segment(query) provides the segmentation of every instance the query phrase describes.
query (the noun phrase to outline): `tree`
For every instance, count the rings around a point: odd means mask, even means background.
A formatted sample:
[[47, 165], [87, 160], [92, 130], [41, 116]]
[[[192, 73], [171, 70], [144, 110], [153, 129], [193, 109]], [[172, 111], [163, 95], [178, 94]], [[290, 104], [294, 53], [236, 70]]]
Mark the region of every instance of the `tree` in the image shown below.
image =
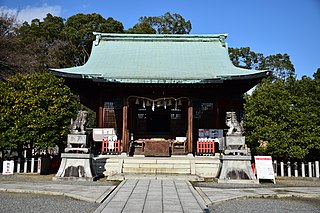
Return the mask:
[[271, 55], [266, 57], [263, 66], [260, 68], [263, 69], [274, 71], [273, 72], [274, 79], [280, 78], [284, 80], [289, 79], [287, 78], [294, 77], [295, 75], [295, 69], [293, 64], [292, 63], [288, 54], [274, 54], [276, 55]]
[[320, 80], [320, 68], [318, 68], [316, 72], [315, 72], [313, 76], [315, 79], [316, 80]]
[[94, 14], [79, 14], [72, 16], [65, 21], [63, 18], [48, 14], [42, 21], [38, 19], [33, 19], [30, 24], [26, 22], [16, 30], [17, 34], [18, 46], [15, 50], [17, 57], [15, 57], [15, 63], [20, 69], [19, 73], [28, 69], [28, 72], [45, 71], [50, 67], [60, 68], [61, 67], [69, 67], [83, 65], [87, 60], [89, 56], [94, 38], [93, 31], [106, 32], [112, 32], [123, 33], [123, 27], [122, 23], [117, 21], [112, 18], [104, 19], [101, 15], [93, 13]]
[[0, 10], [0, 50], [1, 48], [0, 55], [0, 79], [2, 79], [14, 74], [18, 71], [20, 71], [19, 66], [19, 64], [17, 59], [20, 54], [16, 54], [19, 49], [19, 42], [16, 36], [16, 30], [18, 26], [16, 23], [16, 17], [15, 15], [11, 15], [5, 12]]
[[136, 24], [131, 28], [129, 28], [126, 32], [126, 33], [137, 34], [156, 34], [156, 30], [153, 28], [152, 27], [149, 23], [145, 22], [140, 22]]
[[251, 51], [249, 47], [243, 47], [239, 48], [229, 48], [229, 56], [232, 62], [235, 66], [248, 69], [263, 70], [269, 70], [274, 72], [272, 76], [271, 81], [273, 81], [279, 78], [285, 80], [291, 77], [295, 77], [295, 69], [292, 63], [288, 54], [278, 54], [267, 56], [266, 57], [262, 54]]
[[229, 48], [229, 56], [232, 62], [235, 66], [247, 69], [251, 69], [260, 70], [263, 65], [265, 60], [263, 54], [254, 52], [248, 47], [242, 47], [240, 48]]
[[[139, 23], [134, 26], [134, 27], [129, 29], [128, 31], [132, 33], [154, 33], [155, 31], [159, 34], [189, 34], [192, 28], [190, 20], [187, 21], [179, 14], [174, 13], [174, 15], [168, 12], [161, 16], [150, 16], [148, 17], [144, 16], [139, 18]], [[150, 29], [153, 28], [154, 30]]]
[[20, 39], [26, 43], [31, 43], [37, 41], [43, 42], [47, 42], [49, 43], [54, 41], [55, 40], [62, 40], [65, 38], [63, 30], [64, 30], [64, 19], [60, 17], [54, 16], [49, 13], [45, 17], [42, 22], [38, 19], [33, 19], [30, 25], [28, 22], [24, 22], [23, 24], [18, 31], [20, 35]]
[[123, 25], [121, 22], [117, 21], [110, 17], [107, 20], [100, 15], [95, 13], [91, 14], [84, 14], [80, 13], [72, 16], [67, 19], [65, 26], [64, 32], [67, 38], [67, 40], [71, 42], [76, 53], [73, 58], [74, 62], [74, 65], [82, 65], [88, 60], [92, 47], [92, 43], [95, 38], [92, 32], [116, 33], [123, 33]]
[[22, 51], [26, 52], [24, 57], [29, 63], [23, 65], [24, 70], [28, 70], [28, 72], [46, 71], [50, 67], [68, 67], [73, 66], [73, 55], [76, 54], [74, 49], [72, 48], [72, 44], [66, 38], [64, 30], [64, 19], [60, 17], [54, 16], [49, 14], [41, 21], [38, 19], [33, 19], [30, 25], [26, 22], [17, 30], [21, 48], [20, 52]]
[[6, 81], [0, 82], [0, 149], [14, 149], [18, 150], [20, 154], [23, 147], [28, 147], [29, 151], [34, 148], [37, 149], [44, 149], [55, 146], [64, 147], [71, 119], [75, 113], [76, 107], [76, 102], [74, 97], [69, 88], [63, 84], [63, 80], [59, 79], [48, 73], [35, 73], [31, 74], [19, 74], [10, 78]]
[[288, 159], [293, 158], [298, 159], [302, 159], [306, 158], [311, 159], [320, 154], [320, 111], [319, 107], [320, 103], [320, 86], [319, 81], [304, 76], [300, 81], [290, 76], [286, 81], [280, 78], [272, 83], [265, 81], [254, 91], [252, 95], [246, 97], [244, 121], [246, 134], [246, 140], [252, 149], [257, 150], [261, 141], [267, 141], [266, 153], [274, 156]]
[[26, 23], [20, 24], [16, 24], [14, 16], [10, 16], [3, 13], [0, 17], [0, 29], [1, 33], [0, 40], [0, 78], [5, 79], [18, 73], [29, 73], [41, 71], [46, 71], [50, 67], [68, 67], [73, 66], [73, 49], [71, 48], [71, 43], [64, 39], [65, 37], [62, 31], [64, 28], [64, 20], [60, 17], [53, 16], [49, 13], [42, 23], [39, 19], [32, 20], [31, 24]]

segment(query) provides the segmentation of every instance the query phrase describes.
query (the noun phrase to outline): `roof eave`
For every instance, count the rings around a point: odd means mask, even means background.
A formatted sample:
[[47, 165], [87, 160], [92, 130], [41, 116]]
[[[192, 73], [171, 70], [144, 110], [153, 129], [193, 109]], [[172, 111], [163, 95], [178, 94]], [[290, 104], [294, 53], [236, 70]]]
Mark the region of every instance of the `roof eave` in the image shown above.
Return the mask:
[[257, 73], [245, 75], [241, 75], [227, 76], [216, 76], [219, 77], [220, 79], [227, 80], [242, 80], [257, 79], [261, 79], [271, 74], [271, 71], [266, 70], [262, 70], [264, 71], [261, 71]]
[[94, 82], [111, 83], [126, 83], [135, 84], [133, 83], [140, 84], [220, 84], [224, 82], [224, 81], [235, 80], [261, 79], [265, 77], [271, 73], [270, 71], [265, 71], [254, 74], [234, 76], [217, 76], [216, 78], [206, 79], [178, 79], [150, 78], [146, 79], [140, 78], [114, 78], [102, 77], [99, 75], [88, 75], [69, 73], [63, 72], [56, 70], [50, 70], [55, 76], [67, 78], [84, 79], [90, 79]]

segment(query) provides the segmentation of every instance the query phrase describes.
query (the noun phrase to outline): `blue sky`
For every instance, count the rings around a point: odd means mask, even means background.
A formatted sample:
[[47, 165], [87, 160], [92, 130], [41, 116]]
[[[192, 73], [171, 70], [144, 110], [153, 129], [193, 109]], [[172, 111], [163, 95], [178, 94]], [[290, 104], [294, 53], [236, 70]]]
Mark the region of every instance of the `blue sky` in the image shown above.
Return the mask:
[[292, 63], [295, 65], [296, 73], [299, 78], [304, 75], [312, 77], [313, 73], [320, 67], [320, 0], [223, 0], [113, 0], [22, 0], [0, 0], [0, 7], [4, 10], [15, 12], [19, 11], [19, 19], [30, 21], [34, 18], [38, 18], [42, 19], [49, 12], [54, 15], [67, 18], [78, 13], [97, 13], [106, 18], [111, 17], [123, 23], [126, 30], [138, 22], [139, 17], [144, 16], [159, 16], [167, 12], [180, 14], [186, 19], [191, 21], [192, 25], [192, 29], [191, 34], [204, 34], [227, 33], [229, 34], [227, 41], [230, 47], [249, 47], [255, 52], [263, 53], [265, 56], [279, 53], [283, 54], [286, 53], [290, 55]]

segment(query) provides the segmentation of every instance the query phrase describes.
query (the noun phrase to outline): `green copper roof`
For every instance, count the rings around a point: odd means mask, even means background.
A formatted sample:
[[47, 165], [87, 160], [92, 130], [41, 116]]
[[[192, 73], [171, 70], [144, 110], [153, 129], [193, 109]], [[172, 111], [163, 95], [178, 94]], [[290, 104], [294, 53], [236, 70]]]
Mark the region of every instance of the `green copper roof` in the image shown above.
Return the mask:
[[52, 69], [56, 75], [77, 78], [91, 78], [95, 80], [111, 82], [132, 83], [203, 83], [215, 81], [215, 80], [253, 78], [262, 77], [266, 75], [268, 71], [260, 71], [243, 69], [235, 67], [231, 62], [228, 55], [228, 48], [225, 40], [228, 34], [200, 35], [157, 35], [135, 34], [115, 34], [95, 33], [96, 39], [93, 43], [92, 52], [88, 61], [85, 65], [77, 67], [58, 69]]

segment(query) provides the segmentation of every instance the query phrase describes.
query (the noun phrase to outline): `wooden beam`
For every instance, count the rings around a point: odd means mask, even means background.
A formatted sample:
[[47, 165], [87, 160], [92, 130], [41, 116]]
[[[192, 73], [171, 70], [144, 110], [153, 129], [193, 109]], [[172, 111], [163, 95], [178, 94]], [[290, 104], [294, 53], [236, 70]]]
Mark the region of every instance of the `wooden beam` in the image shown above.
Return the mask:
[[193, 107], [191, 103], [190, 102], [188, 109], [188, 133], [187, 137], [188, 141], [188, 153], [192, 153], [193, 151]]

